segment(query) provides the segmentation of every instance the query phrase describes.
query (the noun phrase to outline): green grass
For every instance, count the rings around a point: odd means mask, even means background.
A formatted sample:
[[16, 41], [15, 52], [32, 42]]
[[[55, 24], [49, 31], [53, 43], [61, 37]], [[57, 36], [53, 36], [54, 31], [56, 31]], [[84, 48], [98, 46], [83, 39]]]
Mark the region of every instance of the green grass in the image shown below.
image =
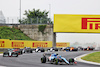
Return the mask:
[[89, 54], [81, 58], [82, 59], [88, 61], [90, 61], [100, 63], [100, 52], [96, 52]]
[[32, 40], [32, 39], [25, 35], [21, 30], [17, 29], [4, 26], [5, 27], [0, 27], [0, 39], [5, 39], [18, 40]]

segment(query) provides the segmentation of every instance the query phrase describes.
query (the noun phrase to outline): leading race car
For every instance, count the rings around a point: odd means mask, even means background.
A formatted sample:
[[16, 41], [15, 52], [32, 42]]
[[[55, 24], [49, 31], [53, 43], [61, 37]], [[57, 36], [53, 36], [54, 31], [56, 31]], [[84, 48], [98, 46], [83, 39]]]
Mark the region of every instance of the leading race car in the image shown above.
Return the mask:
[[3, 53], [3, 57], [18, 57], [18, 52], [12, 51], [15, 49], [8, 49], [7, 51]]
[[57, 64], [61, 63], [60, 64], [62, 63], [69, 64], [67, 65], [72, 64], [77, 64], [77, 62], [74, 62], [76, 61], [72, 58], [71, 58], [68, 60], [60, 55], [54, 53], [52, 54], [47, 58], [45, 53], [44, 55], [43, 53], [43, 57], [41, 59], [41, 63], [46, 63], [47, 61], [51, 63]]

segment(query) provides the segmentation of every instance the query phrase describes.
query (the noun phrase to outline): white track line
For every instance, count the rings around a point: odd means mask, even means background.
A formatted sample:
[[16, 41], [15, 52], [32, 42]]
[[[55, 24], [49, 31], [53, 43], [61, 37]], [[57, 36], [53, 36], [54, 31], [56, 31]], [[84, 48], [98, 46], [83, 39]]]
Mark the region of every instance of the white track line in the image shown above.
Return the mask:
[[[89, 61], [82, 60], [81, 57], [88, 55], [86, 54], [91, 54], [89, 53], [85, 54], [84, 54], [74, 58], [76, 61], [85, 63], [97, 65], [100, 65], [100, 63], [93, 62]], [[93, 53], [92, 51], [91, 53]]]

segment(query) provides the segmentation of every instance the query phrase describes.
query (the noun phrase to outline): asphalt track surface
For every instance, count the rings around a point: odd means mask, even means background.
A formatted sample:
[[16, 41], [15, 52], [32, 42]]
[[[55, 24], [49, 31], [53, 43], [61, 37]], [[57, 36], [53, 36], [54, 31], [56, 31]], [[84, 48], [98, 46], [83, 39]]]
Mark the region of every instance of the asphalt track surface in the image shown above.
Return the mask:
[[[100, 65], [94, 65], [80, 62], [76, 62], [78, 63], [76, 65], [72, 65], [60, 64], [57, 65], [49, 63], [50, 62], [45, 63], [41, 63], [40, 60], [41, 56], [42, 58], [43, 53], [31, 53], [33, 54], [29, 53], [30, 54], [27, 53], [22, 55], [21, 55], [18, 57], [2, 57], [2, 54], [0, 57], [0, 66], [13, 67], [100, 67]], [[95, 52], [93, 51], [82, 51], [72, 52], [68, 52], [58, 51], [60, 52], [55, 52], [57, 53], [68, 59], [70, 58], [74, 58], [80, 55], [92, 52]], [[48, 52], [51, 53], [53, 52]]]

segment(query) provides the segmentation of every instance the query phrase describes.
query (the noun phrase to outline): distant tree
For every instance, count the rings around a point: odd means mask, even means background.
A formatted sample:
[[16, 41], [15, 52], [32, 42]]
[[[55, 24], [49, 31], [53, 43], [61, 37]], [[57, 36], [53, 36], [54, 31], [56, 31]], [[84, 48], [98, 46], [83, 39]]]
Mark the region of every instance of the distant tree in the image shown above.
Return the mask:
[[48, 17], [48, 13], [50, 12], [43, 10], [45, 11], [40, 11], [40, 9], [35, 10], [34, 8], [32, 11], [28, 10], [27, 12], [26, 9], [24, 15], [26, 15], [26, 18], [24, 18], [21, 20], [18, 21], [22, 24], [26, 24], [37, 23], [49, 23], [47, 22], [52, 23], [51, 19], [49, 18]]

